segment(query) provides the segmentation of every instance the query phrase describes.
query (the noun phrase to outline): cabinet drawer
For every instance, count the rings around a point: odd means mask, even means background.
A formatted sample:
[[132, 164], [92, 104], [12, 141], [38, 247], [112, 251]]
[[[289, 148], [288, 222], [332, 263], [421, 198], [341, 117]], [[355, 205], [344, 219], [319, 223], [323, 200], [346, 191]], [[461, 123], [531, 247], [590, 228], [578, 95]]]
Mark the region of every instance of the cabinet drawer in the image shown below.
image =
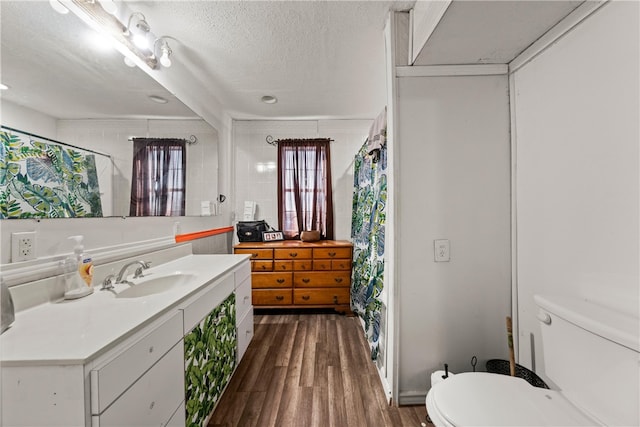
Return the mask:
[[311, 271], [313, 266], [312, 260], [308, 259], [309, 260], [297, 260], [293, 261], [293, 270], [296, 271]]
[[164, 427], [185, 427], [185, 404], [183, 400], [178, 408], [174, 413], [172, 417], [167, 423]]
[[184, 316], [184, 335], [190, 332], [206, 316], [232, 293], [234, 292], [235, 284], [233, 273], [228, 275], [208, 286], [207, 290], [200, 293], [190, 299], [179, 308], [183, 310]]
[[288, 260], [275, 260], [274, 263], [274, 271], [292, 271], [293, 269], [293, 265], [294, 261]]
[[275, 272], [273, 273], [254, 273], [252, 276], [252, 286], [254, 289], [259, 288], [292, 288], [292, 273], [288, 272], [279, 273]]
[[91, 371], [91, 400], [92, 414], [98, 415], [114, 401], [127, 388], [178, 342], [182, 340], [183, 332], [182, 317], [180, 312], [176, 312], [173, 316], [102, 367]]
[[331, 260], [331, 269], [334, 270], [351, 270], [352, 268], [352, 263], [351, 259], [334, 259], [336, 260]]
[[291, 289], [285, 289], [265, 290], [259, 289], [261, 290], [253, 290], [252, 292], [253, 298], [252, 296], [253, 306], [268, 305], [268, 306], [275, 305], [290, 305], [292, 302], [292, 293]]
[[252, 338], [254, 333], [253, 314], [248, 312], [243, 318], [238, 318], [239, 322], [237, 328], [237, 359], [236, 363], [239, 364]]
[[308, 289], [294, 289], [294, 304], [305, 305], [343, 305], [350, 304], [350, 288], [332, 288], [316, 289], [310, 288]]
[[249, 278], [251, 274], [251, 264], [249, 261], [245, 261], [234, 272], [234, 280], [236, 284], [242, 283], [245, 279]]
[[251, 263], [252, 267], [252, 271], [257, 272], [263, 271], [264, 272], [268, 272], [273, 271], [273, 267], [274, 265], [273, 261], [258, 260], [256, 261], [252, 261]]
[[184, 399], [184, 362], [182, 341], [180, 341], [142, 377], [111, 405], [99, 418], [99, 427], [122, 426], [161, 426], [171, 419], [175, 410]]
[[333, 248], [313, 248], [313, 259], [326, 259], [351, 258], [351, 247], [335, 247]]
[[274, 250], [274, 255], [275, 259], [308, 259], [312, 258], [312, 248], [280, 248]]
[[294, 287], [348, 287], [350, 284], [350, 278], [351, 274], [350, 271], [341, 271], [339, 272], [298, 272], [294, 273]]
[[252, 310], [251, 295], [251, 280], [252, 279], [248, 278], [237, 286], [235, 291], [236, 295], [236, 319], [242, 319], [248, 312]]
[[321, 259], [319, 260], [314, 260], [313, 263], [313, 270], [332, 270], [332, 260], [328, 259]]
[[251, 255], [251, 260], [258, 259], [273, 259], [273, 249], [253, 248], [234, 248], [235, 254], [247, 254]]

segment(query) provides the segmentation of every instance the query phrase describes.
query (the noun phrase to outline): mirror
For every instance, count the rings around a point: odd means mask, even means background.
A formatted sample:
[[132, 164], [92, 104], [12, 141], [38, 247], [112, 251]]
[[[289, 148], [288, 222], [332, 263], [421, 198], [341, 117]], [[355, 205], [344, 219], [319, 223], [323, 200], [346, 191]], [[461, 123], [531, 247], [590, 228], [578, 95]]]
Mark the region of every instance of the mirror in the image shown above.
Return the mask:
[[[186, 216], [199, 216], [203, 214], [203, 204], [209, 203], [209, 214], [215, 214], [218, 191], [218, 133], [142, 70], [126, 66], [120, 53], [103, 40], [81, 20], [71, 13], [63, 15], [53, 10], [48, 1], [4, 1], [0, 2], [2, 60], [0, 78], [10, 89], [2, 91], [2, 125], [30, 133], [49, 137], [58, 141], [109, 155], [111, 173], [106, 173], [100, 190], [103, 201], [103, 216], [128, 216], [132, 182], [133, 137], [196, 139], [196, 143], [186, 145]], [[103, 49], [96, 48], [101, 41]], [[48, 126], [47, 117], [54, 126]]]

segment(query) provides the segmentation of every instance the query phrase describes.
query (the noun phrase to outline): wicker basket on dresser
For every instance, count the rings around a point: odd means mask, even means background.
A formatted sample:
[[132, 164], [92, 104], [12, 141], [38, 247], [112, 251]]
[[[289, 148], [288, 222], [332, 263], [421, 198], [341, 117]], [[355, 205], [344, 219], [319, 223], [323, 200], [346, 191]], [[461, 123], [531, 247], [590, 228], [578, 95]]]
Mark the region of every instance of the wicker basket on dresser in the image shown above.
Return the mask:
[[234, 246], [234, 254], [250, 254], [252, 267], [252, 301], [255, 308], [314, 308], [329, 307], [341, 312], [350, 313], [350, 294], [352, 259], [352, 244], [347, 241], [322, 240], [317, 242], [286, 241], [263, 243], [240, 243]]

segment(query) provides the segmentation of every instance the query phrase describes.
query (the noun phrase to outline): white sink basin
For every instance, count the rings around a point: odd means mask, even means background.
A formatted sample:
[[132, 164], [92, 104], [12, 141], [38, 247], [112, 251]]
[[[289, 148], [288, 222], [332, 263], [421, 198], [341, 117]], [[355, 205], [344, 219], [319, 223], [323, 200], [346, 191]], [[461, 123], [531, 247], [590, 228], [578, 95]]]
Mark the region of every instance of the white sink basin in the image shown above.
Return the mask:
[[162, 293], [181, 286], [196, 278], [195, 274], [180, 272], [172, 272], [174, 273], [161, 274], [149, 273], [147, 277], [129, 280], [126, 288], [116, 293], [116, 298], [135, 298]]

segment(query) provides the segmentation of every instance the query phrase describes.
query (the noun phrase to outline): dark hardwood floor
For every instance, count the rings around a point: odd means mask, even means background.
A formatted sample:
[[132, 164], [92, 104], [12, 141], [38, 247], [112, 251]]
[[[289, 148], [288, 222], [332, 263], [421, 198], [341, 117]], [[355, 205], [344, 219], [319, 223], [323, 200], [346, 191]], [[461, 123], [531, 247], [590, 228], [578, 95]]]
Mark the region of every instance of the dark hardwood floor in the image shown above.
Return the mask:
[[324, 426], [347, 427], [377, 427], [396, 426], [419, 427], [426, 424], [426, 410], [424, 406], [396, 407], [388, 404], [375, 367], [370, 360], [368, 348], [358, 319], [328, 312], [307, 312], [297, 311], [275, 312], [256, 312], [254, 338], [219, 403], [209, 423], [209, 427], [233, 426], [282, 427]]

